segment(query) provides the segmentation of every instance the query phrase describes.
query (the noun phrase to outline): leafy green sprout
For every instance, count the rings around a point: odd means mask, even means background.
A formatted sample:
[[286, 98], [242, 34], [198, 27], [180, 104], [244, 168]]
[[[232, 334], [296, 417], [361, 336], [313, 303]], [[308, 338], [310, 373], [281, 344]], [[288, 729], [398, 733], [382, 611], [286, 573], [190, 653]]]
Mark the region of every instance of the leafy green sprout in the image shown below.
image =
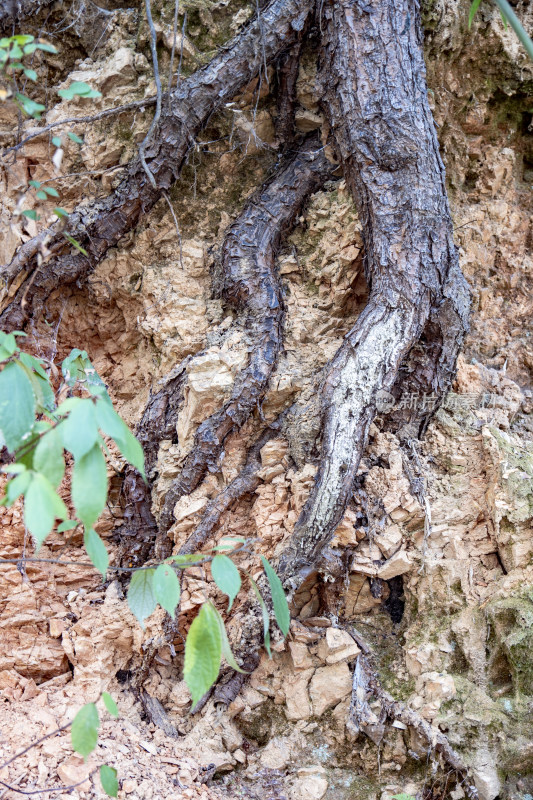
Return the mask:
[[[105, 385], [84, 350], [74, 349], [62, 363], [60, 386], [54, 390], [45, 361], [22, 350], [17, 340], [27, 335], [16, 330], [12, 333], [0, 332], [0, 445], [6, 447], [13, 460], [0, 469], [9, 477], [0, 504], [9, 507], [22, 497], [24, 501], [24, 522], [34, 541], [36, 553], [54, 529], [61, 533], [81, 527], [84, 533], [84, 546], [91, 562], [105, 580], [108, 570], [120, 570], [132, 573], [127, 595], [128, 605], [142, 627], [158, 605], [174, 618], [180, 599], [179, 573], [198, 564], [210, 563], [212, 577], [219, 590], [228, 597], [228, 613], [242, 586], [241, 570], [231, 558], [251, 544], [241, 537], [227, 537], [209, 553], [171, 556], [161, 563], [135, 569], [110, 567], [107, 549], [94, 527], [107, 503], [108, 491], [106, 439], [113, 441], [124, 459], [146, 479], [142, 447], [113, 407]], [[223, 618], [213, 602], [207, 599], [190, 626], [185, 645], [184, 674], [194, 707], [217, 680], [223, 658], [230, 667], [242, 672], [231, 650]], [[88, 703], [79, 710], [72, 723], [71, 736], [73, 749], [85, 758], [96, 748], [100, 721], [96, 703]], [[280, 579], [266, 558], [260, 557], [269, 587], [275, 619], [283, 637], [288, 634], [290, 622], [289, 609]], [[262, 609], [265, 646], [270, 656], [270, 617], [267, 606], [255, 581], [247, 575]], [[119, 787], [114, 768], [103, 765], [100, 770], [101, 787], [111, 796], [116, 796]], [[75, 513], [72, 519], [60, 489], [63, 484], [67, 466], [66, 453], [72, 466], [69, 499]], [[112, 698], [104, 692], [101, 700], [114, 717], [118, 712]]]
[[[17, 107], [25, 116], [39, 120], [46, 107], [18, 90], [16, 77], [19, 72], [34, 83], [38, 83], [38, 72], [24, 64], [24, 59], [38, 51], [54, 54], [58, 51], [52, 44], [36, 39], [30, 35], [15, 35], [0, 39], [0, 77], [4, 77], [4, 87], [0, 89], [0, 102], [12, 99]], [[83, 81], [73, 81], [67, 88], [58, 90], [58, 94], [62, 99], [70, 101], [77, 97], [84, 99], [100, 98], [102, 94]], [[43, 185], [38, 181], [30, 180], [29, 184], [34, 190], [38, 205], [60, 197], [57, 189]], [[52, 143], [56, 150], [53, 160], [59, 155], [59, 162], [63, 148], [63, 138], [57, 136], [52, 138]], [[74, 237], [63, 231], [64, 237], [81, 253], [87, 257], [87, 252]], [[25, 217], [36, 222], [41, 218], [36, 209], [27, 209], [19, 212]], [[68, 218], [68, 212], [60, 206], [56, 206], [52, 213], [60, 220]], [[79, 145], [83, 144], [83, 140], [70, 130], [66, 135], [70, 140]]]

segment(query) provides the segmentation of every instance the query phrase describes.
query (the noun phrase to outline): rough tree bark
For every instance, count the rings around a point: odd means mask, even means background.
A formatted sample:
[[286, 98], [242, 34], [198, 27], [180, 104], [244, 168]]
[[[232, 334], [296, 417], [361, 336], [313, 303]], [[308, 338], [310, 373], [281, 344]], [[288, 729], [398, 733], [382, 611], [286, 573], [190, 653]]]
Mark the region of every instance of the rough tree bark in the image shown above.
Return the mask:
[[314, 139], [304, 143], [267, 184], [248, 202], [244, 211], [226, 233], [220, 261], [220, 295], [243, 317], [249, 338], [250, 359], [248, 364], [236, 378], [230, 399], [224, 406], [201, 423], [195, 436], [193, 446], [166, 496], [159, 522], [161, 545], [173, 521], [173, 509], [179, 498], [194, 491], [208, 471], [219, 471], [224, 442], [229, 434], [240, 428], [263, 399], [282, 344], [282, 328], [283, 306], [275, 259], [282, 237], [292, 227], [307, 197], [323, 185], [334, 169], [325, 156], [323, 147]]
[[[450, 304], [456, 321], [450, 338], [446, 334], [430, 354], [443, 366], [433, 367], [439, 374], [440, 392], [449, 386], [459, 347], [467, 327], [469, 294], [460, 272], [435, 128], [428, 102], [417, 0], [330, 0], [323, 4], [321, 21], [322, 39], [320, 78], [325, 109], [348, 184], [361, 217], [365, 254], [365, 271], [370, 290], [369, 303], [332, 361], [323, 391], [323, 433], [322, 454], [315, 485], [297, 523], [291, 541], [280, 559], [279, 569], [287, 589], [294, 590], [315, 568], [321, 549], [328, 543], [346, 508], [370, 426], [377, 412], [378, 393], [391, 391], [408, 356], [425, 330], [431, 347], [432, 327], [428, 324], [432, 311], [445, 320], [445, 310]], [[425, 359], [415, 360], [411, 369], [423, 371]]]
[[132, 160], [119, 186], [110, 196], [79, 208], [69, 218], [68, 231], [84, 248], [88, 255], [74, 254], [59, 230], [55, 230], [45, 245], [54, 255], [38, 267], [37, 257], [47, 236], [42, 234], [27, 242], [10, 264], [2, 268], [1, 275], [8, 284], [24, 270], [27, 274], [13, 297], [0, 315], [0, 326], [4, 331], [20, 328], [28, 318], [39, 313], [51, 292], [58, 286], [83, 281], [110, 249], [146, 215], [165, 191], [177, 180], [188, 152], [198, 134], [213, 113], [220, 109], [282, 52], [298, 40], [311, 8], [311, 0], [274, 0], [205, 66], [178, 84], [172, 93], [168, 107], [164, 110], [152, 141], [145, 151], [146, 162], [157, 183], [157, 190], [152, 187], [139, 158]]

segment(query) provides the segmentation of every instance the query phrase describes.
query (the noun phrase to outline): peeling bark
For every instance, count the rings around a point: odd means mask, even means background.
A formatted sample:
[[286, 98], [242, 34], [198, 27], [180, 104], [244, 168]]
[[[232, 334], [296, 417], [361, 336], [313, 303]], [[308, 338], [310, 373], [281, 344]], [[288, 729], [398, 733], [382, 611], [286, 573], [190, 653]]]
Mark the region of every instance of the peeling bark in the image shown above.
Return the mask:
[[20, 270], [25, 269], [28, 273], [11, 301], [0, 315], [0, 327], [4, 330], [20, 329], [29, 317], [38, 313], [53, 290], [59, 286], [83, 281], [110, 249], [150, 211], [165, 190], [177, 180], [190, 147], [212, 114], [221, 108], [257, 75], [266, 63], [270, 63], [284, 50], [298, 40], [311, 8], [311, 0], [273, 0], [260, 14], [260, 20], [254, 19], [204, 67], [180, 83], [172, 93], [168, 107], [163, 113], [154, 136], [145, 153], [147, 163], [157, 183], [157, 189], [153, 189], [138, 157], [133, 160], [119, 186], [110, 196], [78, 208], [69, 218], [68, 231], [87, 251], [87, 257], [79, 253], [73, 254], [61, 233], [55, 230], [47, 245], [49, 249], [59, 249], [60, 253], [41, 265], [37, 265], [40, 236], [33, 243], [25, 243], [25, 259], [16, 258], [1, 271], [11, 281]]
[[276, 256], [282, 238], [293, 225], [309, 195], [321, 187], [331, 174], [332, 166], [326, 159], [323, 149], [314, 138], [304, 143], [267, 184], [250, 199], [241, 215], [229, 229], [226, 235], [221, 256], [221, 293], [224, 299], [244, 317], [250, 343], [250, 361], [236, 378], [230, 400], [224, 406], [201, 423], [195, 436], [193, 446], [166, 497], [160, 520], [160, 546], [173, 521], [173, 509], [178, 499], [193, 492], [208, 471], [218, 472], [224, 443], [228, 435], [241, 427], [264, 396], [282, 344], [282, 296], [276, 266]]
[[[468, 323], [469, 297], [466, 284], [460, 273], [445, 185], [444, 169], [428, 101], [417, 0], [371, 0], [363, 5], [353, 0], [330, 0], [323, 5], [320, 77], [324, 105], [348, 185], [356, 202], [361, 219], [365, 249], [365, 271], [370, 290], [369, 303], [334, 358], [323, 390], [323, 434], [322, 456], [315, 485], [295, 528], [293, 536], [280, 560], [279, 569], [287, 589], [294, 590], [314, 570], [321, 550], [330, 540], [346, 506], [372, 421], [377, 413], [377, 392], [392, 390], [405, 360], [425, 331], [431, 337], [430, 315], [445, 311], [449, 289], [456, 319], [454, 341], [461, 342]], [[458, 349], [447, 340], [428, 355], [440, 359], [439, 378], [444, 385], [455, 364]]]

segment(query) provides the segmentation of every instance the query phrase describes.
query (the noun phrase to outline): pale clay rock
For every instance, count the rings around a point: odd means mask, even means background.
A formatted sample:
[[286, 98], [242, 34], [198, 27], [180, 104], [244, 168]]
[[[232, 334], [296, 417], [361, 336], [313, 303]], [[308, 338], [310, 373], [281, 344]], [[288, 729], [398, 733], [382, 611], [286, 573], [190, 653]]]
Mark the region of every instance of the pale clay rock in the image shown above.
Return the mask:
[[298, 777], [291, 790], [290, 795], [290, 800], [321, 800], [324, 796], [328, 788], [328, 782], [325, 776], [325, 769], [319, 765], [309, 767], [298, 769]]
[[384, 580], [388, 580], [392, 578], [409, 572], [413, 566], [412, 560], [408, 553], [404, 550], [401, 550], [394, 554], [377, 572], [378, 577]]
[[328, 709], [334, 706], [343, 699], [351, 692], [352, 686], [352, 678], [350, 670], [347, 663], [343, 662], [338, 664], [317, 669], [311, 681], [309, 692], [313, 706], [313, 711], [315, 716], [319, 717]]

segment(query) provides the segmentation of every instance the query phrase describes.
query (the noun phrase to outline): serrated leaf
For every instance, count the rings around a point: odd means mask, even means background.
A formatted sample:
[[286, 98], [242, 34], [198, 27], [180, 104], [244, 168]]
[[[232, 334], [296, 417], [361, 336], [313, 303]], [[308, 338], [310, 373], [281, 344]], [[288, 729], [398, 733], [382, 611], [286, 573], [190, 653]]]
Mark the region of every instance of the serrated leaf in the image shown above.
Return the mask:
[[470, 29], [474, 18], [477, 11], [480, 5], [481, 1], [482, 0], [473, 0], [470, 7], [468, 19], [468, 28]]
[[73, 749], [85, 758], [95, 749], [97, 743], [99, 724], [100, 726], [98, 711], [94, 703], [88, 703], [79, 710], [74, 718], [71, 728], [71, 740]]
[[65, 465], [63, 451], [63, 446], [60, 435], [56, 429], [51, 429], [42, 436], [36, 447], [33, 459], [33, 463], [34, 469], [46, 476], [54, 488], [58, 487], [63, 478], [65, 470]]
[[287, 636], [290, 626], [290, 613], [288, 605], [281, 581], [273, 568], [265, 557], [261, 555], [261, 559], [270, 587], [275, 617], [278, 625], [284, 636]]
[[191, 625], [185, 644], [184, 678], [191, 693], [193, 708], [206, 693], [217, 679], [220, 667], [222, 650], [222, 639], [215, 609], [210, 603], [205, 603]]
[[152, 614], [156, 607], [157, 603], [154, 592], [153, 585], [153, 577], [155, 573], [155, 569], [140, 569], [133, 573], [128, 590], [127, 597], [129, 607], [144, 630], [144, 620]]
[[77, 515], [87, 528], [90, 528], [99, 517], [105, 506], [107, 498], [107, 472], [105, 459], [99, 444], [94, 444], [90, 451], [80, 458], [76, 458], [72, 474], [71, 495]]
[[0, 432], [9, 451], [13, 452], [23, 443], [25, 438], [31, 433], [35, 422], [35, 413], [36, 407], [35, 398], [31, 383], [22, 366], [14, 361], [6, 365], [0, 374]]
[[102, 788], [107, 795], [111, 797], [117, 797], [119, 788], [117, 776], [117, 770], [106, 765], [101, 765], [100, 770], [100, 780]]
[[220, 590], [229, 596], [228, 612], [230, 611], [234, 600], [241, 588], [241, 578], [238, 570], [234, 563], [228, 556], [220, 554], [215, 556], [211, 563], [211, 572], [214, 580]]
[[72, 407], [66, 419], [59, 427], [64, 447], [73, 454], [75, 459], [79, 459], [92, 449], [99, 438], [98, 429], [95, 413], [95, 407], [93, 402], [89, 397], [81, 400]]
[[254, 592], [260, 604], [261, 610], [262, 612], [264, 640], [265, 648], [270, 658], [272, 658], [270, 643], [270, 619], [267, 607], [257, 585], [254, 580], [250, 578], [250, 581]]
[[180, 584], [174, 569], [168, 564], [160, 564], [155, 572], [153, 579], [153, 589], [155, 597], [160, 606], [166, 610], [172, 618], [173, 617], [180, 598]]
[[102, 699], [107, 710], [114, 718], [118, 718], [119, 714], [119, 711], [116, 703], [110, 694], [106, 692], [102, 692]]
[[234, 670], [243, 674], [248, 674], [245, 670], [241, 669], [237, 663], [231, 649], [223, 619], [217, 609], [215, 609], [218, 619], [222, 643], [222, 655], [226, 661], [227, 664]]
[[101, 573], [103, 578], [105, 579], [106, 574], [109, 563], [109, 556], [105, 545], [101, 538], [92, 527], [84, 532], [84, 545], [91, 561], [97, 570]]
[[97, 423], [99, 427], [106, 435], [111, 437], [116, 443], [125, 459], [139, 471], [144, 478], [144, 454], [141, 445], [131, 432], [126, 424], [105, 398], [97, 400], [95, 411]]
[[43, 475], [39, 473], [33, 473], [32, 479], [25, 494], [24, 513], [25, 523], [33, 537], [36, 545], [37, 550], [51, 531], [56, 519], [64, 519], [69, 515], [64, 503], [56, 493], [50, 481]]
[[60, 533], [69, 531], [75, 529], [80, 524], [75, 520], [66, 520], [60, 524], [57, 528], [57, 532]]

